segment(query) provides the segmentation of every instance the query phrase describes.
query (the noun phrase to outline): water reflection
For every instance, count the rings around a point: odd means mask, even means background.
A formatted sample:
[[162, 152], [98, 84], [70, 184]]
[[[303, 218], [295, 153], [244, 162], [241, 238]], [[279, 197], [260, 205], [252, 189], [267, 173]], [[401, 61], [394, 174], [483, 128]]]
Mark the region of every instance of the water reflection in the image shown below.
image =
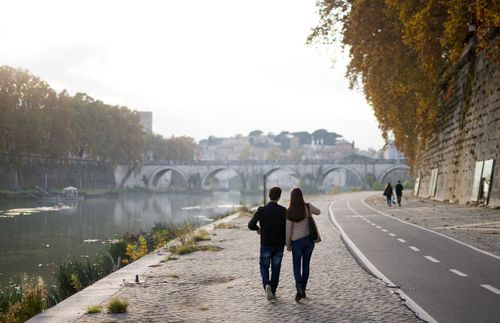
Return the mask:
[[229, 211], [241, 203], [250, 204], [257, 202], [261, 196], [224, 193], [215, 193], [210, 195], [148, 194], [138, 194], [113, 198], [106, 198], [77, 201], [72, 205], [61, 206], [47, 205], [37, 205], [29, 203], [0, 206], [0, 215], [4, 215], [13, 209], [37, 209], [36, 213], [32, 212], [23, 212], [7, 217], [0, 217], [0, 284], [5, 285], [11, 277], [18, 276], [24, 273], [41, 275], [47, 278], [51, 276], [57, 265], [65, 260], [68, 256], [81, 257], [92, 257], [104, 248], [104, 241], [117, 238], [127, 232], [147, 231], [157, 223], [166, 222], [179, 223], [196, 220], [207, 223], [215, 215]]

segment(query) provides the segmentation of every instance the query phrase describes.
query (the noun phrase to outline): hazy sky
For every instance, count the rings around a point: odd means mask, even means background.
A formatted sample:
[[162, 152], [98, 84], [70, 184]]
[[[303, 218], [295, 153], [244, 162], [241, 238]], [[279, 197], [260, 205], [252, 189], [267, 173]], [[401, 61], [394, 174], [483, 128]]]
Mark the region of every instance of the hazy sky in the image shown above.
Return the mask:
[[200, 140], [211, 135], [220, 136], [245, 135], [254, 129], [277, 133], [283, 130], [294, 131], [312, 131], [322, 128], [342, 134], [349, 141], [354, 140], [359, 148], [381, 147], [383, 143], [375, 118], [362, 93], [350, 90], [344, 78], [346, 59], [339, 56], [333, 70], [331, 57], [323, 50], [305, 46], [306, 37], [318, 21], [315, 4], [317, 0], [227, 0], [99, 1], [3, 0], [1, 4], [0, 35], [0, 64], [24, 68], [45, 80], [57, 90], [67, 89], [70, 93], [83, 92], [108, 104], [124, 105], [132, 109], [153, 111], [153, 131], [165, 136], [188, 135]]

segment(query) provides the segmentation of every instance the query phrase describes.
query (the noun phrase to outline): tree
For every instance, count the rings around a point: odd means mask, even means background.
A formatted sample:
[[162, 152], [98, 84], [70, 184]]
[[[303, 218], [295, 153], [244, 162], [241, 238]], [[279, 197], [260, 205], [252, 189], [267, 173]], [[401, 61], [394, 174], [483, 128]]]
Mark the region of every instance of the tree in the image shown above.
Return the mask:
[[404, 153], [410, 164], [414, 161], [417, 151], [436, 129], [441, 112], [438, 103], [436, 89], [442, 72], [452, 66], [458, 59], [469, 35], [467, 29], [468, 23], [476, 22], [479, 26], [476, 34], [480, 41], [480, 49], [489, 46], [498, 46], [498, 42], [489, 42], [493, 35], [497, 35], [500, 24], [500, 3], [496, 0], [452, 0], [448, 1], [436, 0], [421, 1], [407, 0], [324, 0], [318, 2], [320, 13], [320, 22], [308, 38], [309, 43], [317, 41], [328, 44], [339, 43], [349, 51], [350, 60], [347, 71], [347, 76], [352, 87], [361, 86], [367, 99], [374, 111], [385, 140], [392, 131], [398, 149]]

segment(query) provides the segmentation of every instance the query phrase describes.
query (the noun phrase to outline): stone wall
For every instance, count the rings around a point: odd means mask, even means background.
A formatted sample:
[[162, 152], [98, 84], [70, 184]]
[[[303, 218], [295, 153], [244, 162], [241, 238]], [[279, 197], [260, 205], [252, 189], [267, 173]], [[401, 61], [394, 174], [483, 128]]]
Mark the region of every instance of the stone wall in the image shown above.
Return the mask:
[[104, 188], [108, 189], [116, 187], [115, 183], [113, 169], [111, 165], [94, 161], [76, 160], [61, 160], [59, 161], [41, 158], [30, 158], [25, 160], [21, 166], [17, 167], [0, 167], [0, 190], [10, 190], [18, 188], [26, 190], [30, 190], [37, 186], [44, 188], [46, 184], [48, 189], [57, 190], [67, 186], [74, 186], [78, 188]]
[[[439, 131], [427, 142], [425, 147], [419, 155], [415, 168], [415, 177], [420, 176], [420, 185], [419, 196], [426, 197], [433, 197], [439, 200], [447, 200], [464, 204], [471, 201], [472, 186], [476, 161], [495, 159], [489, 205], [500, 205], [500, 67], [499, 62], [500, 52], [498, 48], [484, 52], [477, 53], [475, 42], [472, 41], [454, 68], [444, 75], [439, 90], [439, 102], [442, 113]], [[431, 196], [431, 170], [438, 168], [437, 186], [435, 196]], [[498, 36], [494, 41], [498, 44]]]

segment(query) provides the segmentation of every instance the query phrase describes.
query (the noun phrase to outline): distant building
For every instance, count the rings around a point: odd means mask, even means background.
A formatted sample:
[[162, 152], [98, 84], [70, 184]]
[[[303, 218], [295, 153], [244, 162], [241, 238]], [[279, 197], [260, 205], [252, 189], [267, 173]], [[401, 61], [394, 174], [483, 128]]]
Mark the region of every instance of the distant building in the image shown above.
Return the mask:
[[386, 159], [405, 159], [404, 155], [397, 149], [395, 144], [393, 140], [388, 140], [388, 141], [384, 147], [383, 150], [383, 158]]
[[148, 111], [138, 111], [138, 114], [140, 118], [140, 122], [143, 128], [143, 131], [150, 134], [152, 133], [153, 119], [153, 117], [152, 112]]

